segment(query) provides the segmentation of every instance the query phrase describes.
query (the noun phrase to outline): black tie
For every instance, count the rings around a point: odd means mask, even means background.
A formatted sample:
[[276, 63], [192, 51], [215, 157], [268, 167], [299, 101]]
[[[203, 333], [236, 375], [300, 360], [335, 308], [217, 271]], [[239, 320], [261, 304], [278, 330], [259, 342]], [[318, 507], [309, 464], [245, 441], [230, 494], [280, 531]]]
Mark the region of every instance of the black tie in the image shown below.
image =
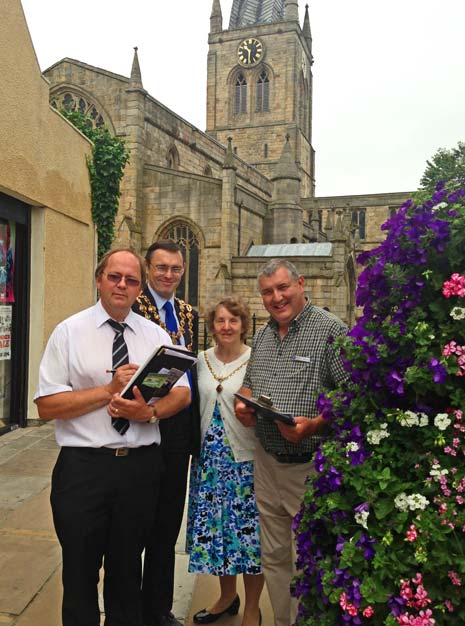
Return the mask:
[[[115, 370], [122, 365], [129, 363], [129, 358], [127, 346], [124, 337], [124, 332], [127, 325], [123, 323], [119, 323], [111, 319], [107, 319], [108, 322], [115, 332], [112, 349], [112, 368]], [[122, 435], [124, 435], [130, 426], [129, 420], [125, 418], [112, 418], [112, 426]]]

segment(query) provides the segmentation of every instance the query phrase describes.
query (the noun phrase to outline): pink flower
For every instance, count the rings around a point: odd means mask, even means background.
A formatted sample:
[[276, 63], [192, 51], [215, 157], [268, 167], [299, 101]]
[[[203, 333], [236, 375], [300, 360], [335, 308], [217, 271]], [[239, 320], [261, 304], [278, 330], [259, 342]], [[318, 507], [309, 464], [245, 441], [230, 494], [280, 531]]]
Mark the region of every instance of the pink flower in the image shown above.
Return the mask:
[[416, 540], [418, 536], [415, 525], [413, 524], [411, 524], [409, 529], [406, 534], [407, 539], [408, 541], [413, 542]]
[[370, 618], [373, 616], [374, 612], [374, 610], [372, 606], [370, 604], [369, 606], [365, 608], [363, 612], [363, 616], [366, 618]]
[[454, 610], [454, 606], [450, 600], [445, 600], [444, 604], [449, 612], [453, 612]]
[[461, 586], [462, 585], [462, 581], [461, 580], [458, 576], [456, 572], [451, 570], [451, 571], [448, 572], [448, 575], [453, 585], [457, 586]]

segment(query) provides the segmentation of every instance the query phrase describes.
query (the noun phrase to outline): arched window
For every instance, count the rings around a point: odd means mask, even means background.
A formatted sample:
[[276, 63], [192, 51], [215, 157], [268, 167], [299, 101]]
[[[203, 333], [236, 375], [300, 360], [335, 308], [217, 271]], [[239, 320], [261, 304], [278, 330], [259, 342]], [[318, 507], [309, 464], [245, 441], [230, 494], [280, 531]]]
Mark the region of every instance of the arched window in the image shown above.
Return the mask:
[[212, 175], [212, 170], [209, 164], [206, 164], [203, 171], [203, 175], [211, 177]]
[[366, 239], [366, 214], [365, 209], [352, 210], [352, 224], [358, 228], [360, 239]]
[[301, 72], [300, 79], [299, 91], [300, 95], [300, 111], [299, 109], [300, 117], [299, 121], [300, 125], [300, 128], [307, 137], [309, 126], [309, 107], [308, 88], [308, 83]]
[[234, 108], [234, 113], [237, 114], [245, 113], [247, 110], [247, 83], [244, 76], [241, 72], [236, 79], [235, 87]]
[[177, 170], [179, 168], [180, 162], [179, 154], [177, 149], [175, 145], [172, 145], [169, 149], [167, 153], [166, 158], [167, 167], [171, 169]]
[[93, 127], [100, 127], [104, 125], [104, 120], [94, 104], [81, 96], [78, 96], [69, 92], [66, 92], [52, 98], [51, 105], [58, 110], [62, 109], [66, 109], [70, 111], [78, 111], [92, 120]]
[[269, 105], [269, 80], [267, 72], [263, 70], [260, 75], [257, 82], [256, 101], [256, 112], [267, 112], [270, 110]]
[[266, 142], [264, 145], [264, 158], [268, 158], [268, 145]]
[[186, 266], [186, 269], [181, 282], [177, 290], [176, 295], [193, 306], [198, 306], [198, 288], [200, 247], [198, 238], [187, 223], [180, 220], [170, 224], [161, 234], [159, 238], [166, 239], [171, 239], [181, 246]]

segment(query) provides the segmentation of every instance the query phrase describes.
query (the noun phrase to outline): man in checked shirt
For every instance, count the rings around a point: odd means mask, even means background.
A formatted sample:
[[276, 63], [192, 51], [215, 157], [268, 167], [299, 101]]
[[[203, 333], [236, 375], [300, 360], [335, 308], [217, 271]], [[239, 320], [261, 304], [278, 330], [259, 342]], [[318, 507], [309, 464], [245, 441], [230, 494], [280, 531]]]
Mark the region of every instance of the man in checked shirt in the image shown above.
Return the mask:
[[335, 388], [346, 376], [333, 339], [347, 333], [347, 327], [334, 315], [311, 304], [304, 292], [304, 279], [293, 264], [284, 259], [271, 259], [258, 273], [258, 285], [264, 306], [271, 316], [267, 324], [258, 331], [253, 339], [251, 356], [240, 393], [249, 397], [268, 396], [278, 410], [295, 416], [295, 426], [268, 420], [258, 415], [241, 401], [236, 401], [236, 415], [243, 425], [254, 427], [259, 441], [255, 455], [255, 494], [260, 517], [262, 552], [262, 565], [275, 619], [275, 626], [288, 626], [294, 623], [297, 615], [297, 601], [290, 597], [290, 584], [295, 571], [295, 547], [292, 530], [292, 520], [300, 508], [307, 476], [314, 471], [312, 457], [322, 439], [325, 427], [324, 418], [318, 414], [317, 399], [322, 389]]

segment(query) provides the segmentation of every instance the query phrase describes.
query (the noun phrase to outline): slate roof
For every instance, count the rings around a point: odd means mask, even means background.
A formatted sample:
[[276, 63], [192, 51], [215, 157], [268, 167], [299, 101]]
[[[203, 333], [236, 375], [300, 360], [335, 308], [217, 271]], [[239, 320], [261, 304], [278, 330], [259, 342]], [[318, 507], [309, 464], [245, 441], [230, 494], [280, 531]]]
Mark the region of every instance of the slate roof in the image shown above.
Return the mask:
[[232, 5], [229, 28], [238, 28], [249, 25], [276, 22], [282, 20], [284, 15], [284, 0], [234, 0]]

